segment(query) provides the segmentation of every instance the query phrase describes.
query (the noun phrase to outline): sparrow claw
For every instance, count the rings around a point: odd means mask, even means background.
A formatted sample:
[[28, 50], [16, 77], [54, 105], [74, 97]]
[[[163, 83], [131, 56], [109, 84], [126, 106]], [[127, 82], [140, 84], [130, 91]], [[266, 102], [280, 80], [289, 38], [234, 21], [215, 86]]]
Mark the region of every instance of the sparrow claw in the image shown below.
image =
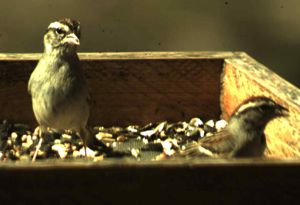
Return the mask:
[[32, 162], [35, 162], [37, 155], [40, 149], [41, 145], [43, 141], [43, 139], [41, 136], [39, 139], [38, 146], [37, 144], [36, 149], [32, 159]]

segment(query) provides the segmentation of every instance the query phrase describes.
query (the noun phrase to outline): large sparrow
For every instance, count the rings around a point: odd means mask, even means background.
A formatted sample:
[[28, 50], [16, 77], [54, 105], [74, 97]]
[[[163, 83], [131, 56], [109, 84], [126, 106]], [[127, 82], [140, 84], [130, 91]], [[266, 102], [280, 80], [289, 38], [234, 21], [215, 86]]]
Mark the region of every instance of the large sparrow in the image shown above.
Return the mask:
[[[83, 140], [84, 147], [86, 151], [87, 142], [89, 138], [89, 133], [86, 127], [89, 115], [89, 105], [88, 101], [89, 95], [86, 80], [80, 66], [79, 59], [76, 51], [77, 47], [80, 43], [80, 24], [78, 21], [66, 18], [50, 24], [44, 36], [44, 52], [36, 67], [30, 77], [28, 85], [28, 90], [32, 98], [32, 105], [35, 117], [39, 125], [39, 130], [40, 140], [38, 148], [42, 142], [44, 133], [50, 128], [57, 130], [69, 129], [78, 132]], [[39, 147], [33, 157], [34, 162]]]
[[268, 122], [277, 117], [286, 116], [288, 115], [288, 110], [267, 97], [253, 97], [243, 102], [237, 109], [231, 117], [226, 128], [210, 136], [204, 137], [199, 140], [197, 144], [191, 145], [180, 152], [180, 156], [202, 156], [227, 158], [236, 157], [257, 157], [262, 156], [266, 147], [266, 139], [264, 133], [264, 129]]

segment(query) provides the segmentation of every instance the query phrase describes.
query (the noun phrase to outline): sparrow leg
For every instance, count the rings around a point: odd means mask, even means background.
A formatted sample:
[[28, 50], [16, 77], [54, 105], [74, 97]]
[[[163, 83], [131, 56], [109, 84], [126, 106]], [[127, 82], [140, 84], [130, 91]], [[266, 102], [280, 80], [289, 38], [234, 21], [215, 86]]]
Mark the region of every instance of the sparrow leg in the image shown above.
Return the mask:
[[38, 152], [40, 149], [41, 145], [43, 141], [43, 132], [44, 134], [43, 130], [44, 130], [40, 125], [38, 128], [38, 133], [39, 139], [38, 146], [37, 144], [36, 149], [32, 159], [32, 162], [35, 162]]
[[83, 137], [83, 143], [84, 147], [85, 157], [87, 160], [87, 144], [85, 139]]
[[87, 157], [87, 142], [88, 134], [86, 129], [81, 128], [79, 132], [79, 134], [82, 140], [83, 140], [83, 144], [85, 153], [85, 157], [87, 160], [88, 155]]

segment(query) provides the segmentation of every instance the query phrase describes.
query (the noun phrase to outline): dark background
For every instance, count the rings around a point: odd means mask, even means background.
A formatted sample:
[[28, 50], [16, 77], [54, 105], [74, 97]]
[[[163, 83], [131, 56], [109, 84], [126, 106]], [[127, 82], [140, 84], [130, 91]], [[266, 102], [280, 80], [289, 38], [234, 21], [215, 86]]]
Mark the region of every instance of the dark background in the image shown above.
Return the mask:
[[71, 17], [81, 21], [83, 32], [81, 44], [79, 51], [84, 52], [113, 52], [136, 51], [244, 51], [295, 85], [300, 87], [300, 71], [299, 67], [300, 59], [300, 0], [251, 0], [247, 1], [235, 0], [115, 0], [32, 0], [22, 1], [18, 0], [0, 1], [0, 52], [42, 52], [42, 36], [49, 23], [63, 17]]

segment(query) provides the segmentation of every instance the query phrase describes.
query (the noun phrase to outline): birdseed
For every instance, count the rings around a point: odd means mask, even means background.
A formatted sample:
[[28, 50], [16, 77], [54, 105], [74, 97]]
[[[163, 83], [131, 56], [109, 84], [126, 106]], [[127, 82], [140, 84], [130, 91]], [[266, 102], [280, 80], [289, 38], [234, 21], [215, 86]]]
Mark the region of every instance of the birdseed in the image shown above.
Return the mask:
[[[93, 128], [93, 143], [87, 147], [87, 156], [95, 161], [100, 161], [115, 158], [129, 158], [135, 160], [159, 160], [171, 157], [178, 152], [185, 149], [186, 146], [195, 143], [203, 137], [209, 136], [218, 131], [223, 129], [228, 125], [225, 120], [204, 120], [196, 117], [186, 121], [181, 121], [174, 123], [165, 121], [159, 122], [153, 122], [143, 126], [134, 125], [130, 125], [124, 128], [115, 126], [109, 127], [98, 126]], [[37, 133], [37, 131], [33, 131], [26, 125], [18, 123], [11, 123], [5, 120], [0, 125], [0, 160], [4, 161], [13, 160], [30, 161], [32, 158], [39, 141], [39, 137], [32, 133]], [[82, 139], [74, 132], [67, 130], [63, 133], [58, 133], [53, 130], [49, 130], [45, 135], [43, 142], [37, 156], [37, 160], [56, 158], [59, 159], [73, 159], [86, 157]]]

